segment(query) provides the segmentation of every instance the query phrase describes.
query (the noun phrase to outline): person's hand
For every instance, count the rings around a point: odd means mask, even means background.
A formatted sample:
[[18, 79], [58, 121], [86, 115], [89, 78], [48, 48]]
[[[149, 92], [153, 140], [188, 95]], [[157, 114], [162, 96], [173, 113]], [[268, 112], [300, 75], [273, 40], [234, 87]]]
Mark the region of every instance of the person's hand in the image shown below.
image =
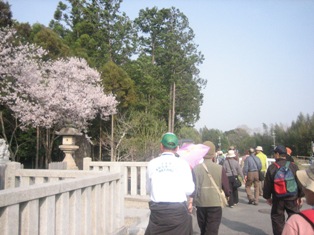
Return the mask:
[[267, 202], [267, 204], [272, 205], [272, 199], [270, 198], [266, 200]]
[[246, 184], [247, 178], [247, 176], [244, 176], [243, 183]]
[[193, 200], [191, 197], [188, 203], [188, 210], [190, 214], [193, 212]]
[[193, 211], [193, 205], [191, 204], [188, 205], [188, 210], [191, 215]]

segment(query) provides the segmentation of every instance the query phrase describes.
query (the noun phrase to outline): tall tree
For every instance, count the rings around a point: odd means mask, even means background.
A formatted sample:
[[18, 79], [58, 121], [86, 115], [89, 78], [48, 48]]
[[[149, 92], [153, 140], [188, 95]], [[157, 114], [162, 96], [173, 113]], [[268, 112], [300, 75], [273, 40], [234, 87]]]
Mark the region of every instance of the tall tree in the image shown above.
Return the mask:
[[70, 6], [60, 2], [54, 16], [55, 19], [51, 21], [50, 26], [57, 32], [68, 40], [69, 45], [72, 45], [72, 48], [75, 53], [82, 53], [81, 50], [83, 50], [87, 59], [93, 66], [100, 67], [110, 60], [119, 65], [123, 64], [128, 61], [134, 51], [134, 44], [135, 32], [131, 20], [127, 17], [125, 13], [120, 13], [119, 11], [122, 0], [103, 0], [87, 1], [69, 0]]
[[181, 123], [187, 125], [193, 125], [199, 118], [199, 114], [203, 96], [200, 91], [206, 84], [205, 80], [199, 78], [199, 71], [197, 67], [204, 59], [202, 54], [197, 51], [197, 46], [193, 41], [195, 36], [192, 29], [189, 27], [189, 23], [187, 17], [177, 9], [173, 8], [169, 9], [163, 9], [159, 10], [155, 7], [151, 9], [140, 10], [139, 17], [134, 21], [141, 32], [140, 43], [140, 50], [141, 56], [146, 55], [150, 56], [152, 64], [160, 68], [161, 72], [158, 77], [163, 85], [160, 89], [169, 91], [168, 96], [163, 99], [168, 100], [168, 113], [164, 114], [169, 121], [169, 128], [172, 132], [174, 127], [173, 122], [175, 118], [177, 128]]

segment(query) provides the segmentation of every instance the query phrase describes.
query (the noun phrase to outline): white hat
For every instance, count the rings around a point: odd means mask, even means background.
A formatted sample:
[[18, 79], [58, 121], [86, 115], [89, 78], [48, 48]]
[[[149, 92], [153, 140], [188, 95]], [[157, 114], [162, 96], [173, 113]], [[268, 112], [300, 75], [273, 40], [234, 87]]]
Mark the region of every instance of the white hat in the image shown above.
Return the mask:
[[219, 150], [220, 151], [217, 151], [218, 156], [219, 155], [223, 154], [223, 152]]
[[307, 189], [313, 192], [314, 192], [314, 164], [312, 164], [308, 169], [304, 170], [298, 170], [296, 173], [297, 177], [302, 185]]
[[261, 146], [257, 146], [255, 150], [258, 151], [263, 151], [263, 148]]
[[234, 150], [229, 150], [227, 156], [227, 157], [231, 158], [236, 157]]

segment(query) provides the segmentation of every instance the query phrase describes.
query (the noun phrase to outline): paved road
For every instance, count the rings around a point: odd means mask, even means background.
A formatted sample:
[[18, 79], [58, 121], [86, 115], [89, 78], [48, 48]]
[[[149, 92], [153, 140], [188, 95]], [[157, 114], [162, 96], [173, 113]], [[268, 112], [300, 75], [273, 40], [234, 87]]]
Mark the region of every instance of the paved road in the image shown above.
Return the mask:
[[[219, 233], [221, 235], [272, 235], [272, 229], [270, 215], [270, 206], [266, 203], [265, 199], [261, 198], [258, 206], [247, 204], [248, 200], [243, 186], [239, 189], [239, 204], [233, 208], [227, 207], [223, 209], [223, 215], [222, 222], [220, 226]], [[131, 226], [129, 230], [129, 235], [143, 235], [148, 223], [149, 217], [149, 210], [147, 206], [147, 202], [142, 202], [143, 204], [139, 206], [132, 206], [126, 209], [126, 218], [130, 219], [136, 216], [135, 225]], [[198, 227], [195, 220], [194, 222], [195, 234], [199, 234]], [[304, 205], [302, 209], [311, 208], [307, 205]]]

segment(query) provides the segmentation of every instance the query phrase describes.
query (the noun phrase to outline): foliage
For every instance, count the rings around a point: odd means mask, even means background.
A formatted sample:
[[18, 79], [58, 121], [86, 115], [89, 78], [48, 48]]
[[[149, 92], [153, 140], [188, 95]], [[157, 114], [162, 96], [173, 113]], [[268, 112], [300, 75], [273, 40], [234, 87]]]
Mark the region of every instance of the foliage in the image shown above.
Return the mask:
[[171, 90], [168, 95], [163, 97], [163, 103], [168, 105], [164, 108], [168, 109], [163, 115], [168, 118], [169, 110], [171, 110], [171, 94], [174, 83], [176, 86], [176, 97], [175, 122], [177, 127], [184, 125], [193, 125], [199, 118], [199, 114], [203, 96], [200, 92], [201, 88], [205, 87], [206, 81], [199, 77], [199, 71], [197, 67], [204, 59], [202, 54], [197, 51], [197, 46], [193, 41], [195, 36], [192, 29], [189, 27], [189, 23], [187, 17], [177, 9], [174, 8], [158, 10], [155, 6], [154, 8], [140, 10], [139, 17], [135, 19], [135, 23], [141, 34], [139, 41], [139, 47], [140, 57], [144, 57], [149, 56], [151, 62], [154, 66], [159, 67], [160, 72], [156, 78], [160, 80], [161, 88], [162, 92]]
[[180, 140], [193, 140], [193, 143], [197, 144], [202, 143], [201, 136], [198, 131], [194, 128], [190, 127], [182, 127], [177, 134], [177, 136], [179, 139]]
[[142, 56], [135, 60], [130, 62], [123, 66], [124, 70], [128, 73], [135, 84], [135, 92], [137, 96], [137, 101], [132, 108], [140, 112], [146, 112], [160, 118], [164, 117], [168, 110], [167, 104], [169, 103], [168, 98], [168, 88], [164, 86], [163, 82], [159, 79], [159, 74], [161, 73], [160, 68], [152, 64], [148, 56]]
[[114, 63], [114, 62], [110, 61], [103, 66], [101, 70], [101, 74], [102, 84], [104, 85], [105, 89], [105, 93], [113, 93], [119, 102], [118, 108], [121, 108], [120, 111], [127, 108], [136, 102], [136, 96], [134, 82], [123, 69], [118, 66]]
[[[147, 160], [158, 154], [160, 137], [166, 131], [172, 103], [170, 98], [175, 84], [175, 131], [180, 138], [192, 138], [196, 143], [211, 140], [217, 147], [220, 141], [222, 149], [226, 151], [230, 145], [235, 145], [242, 155], [250, 147], [261, 145], [268, 157], [272, 151], [274, 139], [271, 135], [274, 131], [276, 144], [280, 143], [291, 147], [295, 155], [311, 155], [311, 142], [314, 138], [314, 116], [300, 114], [289, 128], [279, 124], [274, 124], [269, 127], [263, 123], [263, 133], [250, 133], [246, 128], [239, 128], [225, 132], [215, 129], [201, 128], [198, 134], [192, 127], [199, 118], [200, 108], [203, 102], [203, 95], [201, 91], [206, 85], [206, 80], [199, 77], [198, 66], [205, 60], [194, 41], [195, 36], [187, 17], [175, 7], [167, 9], [148, 8], [140, 10], [138, 17], [132, 22], [126, 14], [120, 11], [121, 0], [100, 0], [90, 1], [68, 0], [67, 4], [60, 2], [50, 25], [51, 30], [40, 24], [31, 25], [13, 21], [9, 5], [0, 1], [0, 27], [13, 25], [17, 32], [18, 38], [12, 38], [12, 31], [0, 34], [0, 40], [8, 39], [5, 45], [1, 40], [0, 49], [0, 83], [1, 109], [5, 130], [1, 127], [1, 135], [7, 135], [13, 156], [20, 160], [27, 159], [34, 149], [28, 145], [34, 145], [34, 129], [29, 128], [25, 133], [21, 131], [20, 126], [29, 127], [41, 126], [39, 132], [43, 147], [47, 136], [53, 139], [54, 128], [58, 129], [70, 119], [76, 124], [90, 133], [94, 143], [99, 142], [107, 154], [110, 149], [110, 142], [113, 141], [117, 160]], [[101, 122], [101, 118], [114, 112], [116, 102], [112, 96], [103, 95], [104, 90], [106, 94], [113, 93], [119, 102], [118, 113], [114, 118], [115, 130], [111, 130], [111, 122]], [[106, 103], [99, 95], [106, 99], [110, 97], [112, 102]], [[99, 110], [103, 110], [103, 115], [99, 115]], [[74, 55], [78, 58], [66, 58]]]
[[[61, 59], [53, 61], [45, 61], [41, 58], [46, 54], [43, 49], [32, 44], [19, 44], [14, 32], [11, 30], [0, 31], [0, 49], [1, 91], [0, 102], [10, 108], [23, 127], [38, 127], [45, 128], [47, 137], [44, 142], [48, 155], [46, 159], [49, 160], [55, 133], [54, 130], [59, 129], [69, 124], [74, 126], [79, 129], [86, 129], [89, 121], [95, 118], [96, 114], [100, 112], [103, 118], [116, 112], [117, 101], [113, 95], [105, 95], [102, 86], [99, 73], [88, 66], [85, 60], [75, 58]], [[51, 133], [49, 129], [53, 130]]]
[[13, 23], [12, 18], [12, 13], [10, 9], [10, 6], [8, 2], [5, 3], [5, 2], [1, 0], [0, 3], [0, 28], [10, 26], [8, 27], [12, 26]]
[[72, 50], [75, 55], [82, 56], [93, 66], [98, 68], [102, 66], [110, 60], [119, 65], [126, 63], [129, 59], [134, 51], [134, 42], [135, 34], [132, 23], [125, 13], [121, 13], [119, 11], [122, 0], [103, 0], [87, 1], [69, 0], [70, 6], [60, 1], [56, 11], [54, 17], [49, 26], [62, 37], [67, 41]]
[[160, 141], [162, 133], [166, 133], [166, 128], [165, 123], [161, 120], [156, 119], [156, 117], [150, 114], [143, 112], [132, 112], [129, 117], [124, 119], [118, 118], [118, 124], [116, 129], [119, 129], [115, 132], [116, 138], [114, 139], [120, 139], [116, 137], [124, 136], [125, 137], [121, 140], [120, 147], [117, 152], [117, 161], [145, 161], [157, 156], [160, 151]]
[[1, 96], [1, 101], [12, 109], [24, 126], [43, 127], [49, 128], [54, 127], [62, 128], [70, 119], [73, 125], [80, 129], [86, 128], [89, 120], [93, 119], [99, 110], [105, 116], [115, 113], [116, 102], [114, 96], [103, 94], [103, 88], [100, 82], [100, 74], [95, 70], [88, 67], [86, 61], [78, 58], [61, 59], [54, 61], [50, 61], [44, 62], [39, 59], [45, 54], [42, 49], [33, 45], [21, 45], [17, 47], [10, 47], [10, 36], [14, 35], [10, 32], [0, 32], [4, 39], [1, 43], [1, 47], [2, 51], [0, 59], [0, 66], [4, 80], [1, 83], [1, 92], [5, 95]]

